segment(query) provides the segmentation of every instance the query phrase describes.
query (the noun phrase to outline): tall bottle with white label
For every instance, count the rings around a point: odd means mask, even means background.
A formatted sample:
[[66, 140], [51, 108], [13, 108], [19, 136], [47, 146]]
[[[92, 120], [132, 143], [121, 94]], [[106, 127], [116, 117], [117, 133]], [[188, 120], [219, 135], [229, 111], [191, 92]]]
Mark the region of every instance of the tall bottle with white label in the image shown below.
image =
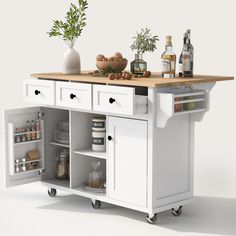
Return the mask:
[[166, 49], [164, 53], [163, 53], [161, 57], [162, 61], [162, 77], [165, 78], [173, 78], [175, 77], [176, 63], [176, 54], [173, 52], [172, 47], [172, 36], [166, 36]]
[[183, 72], [183, 77], [193, 77], [193, 63], [194, 51], [193, 47], [191, 43], [191, 38], [190, 33], [191, 35], [190, 29], [185, 33], [187, 33], [186, 36], [187, 36], [185, 45], [184, 45], [182, 54]]

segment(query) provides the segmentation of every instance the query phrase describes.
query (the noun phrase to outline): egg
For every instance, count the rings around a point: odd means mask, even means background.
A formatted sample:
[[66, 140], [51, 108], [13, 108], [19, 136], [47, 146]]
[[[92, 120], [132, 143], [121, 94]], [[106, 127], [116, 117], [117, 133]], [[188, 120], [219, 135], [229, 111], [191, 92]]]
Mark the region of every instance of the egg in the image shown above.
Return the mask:
[[115, 52], [117, 53], [114, 53], [113, 57], [116, 59], [122, 59], [123, 57], [123, 55], [119, 52]]
[[105, 59], [104, 55], [100, 54], [96, 56], [96, 61], [103, 61]]

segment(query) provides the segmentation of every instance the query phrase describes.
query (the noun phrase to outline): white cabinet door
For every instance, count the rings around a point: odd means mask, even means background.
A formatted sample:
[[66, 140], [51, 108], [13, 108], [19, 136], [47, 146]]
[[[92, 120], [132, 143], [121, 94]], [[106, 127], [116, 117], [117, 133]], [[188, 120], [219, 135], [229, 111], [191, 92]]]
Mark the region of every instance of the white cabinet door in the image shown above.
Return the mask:
[[133, 115], [134, 113], [135, 103], [134, 105], [135, 97], [135, 89], [130, 87], [113, 86], [101, 85], [94, 85], [93, 88], [93, 107], [94, 111], [98, 111], [117, 114], [122, 114]]
[[23, 99], [28, 102], [40, 104], [49, 105], [55, 105], [55, 83], [54, 81], [35, 79], [25, 79], [23, 82]]
[[[15, 128], [25, 127], [27, 120], [36, 120], [38, 117], [38, 112], [40, 112], [40, 108], [34, 107], [36, 108], [26, 108], [18, 109], [6, 110], [2, 113], [3, 119], [3, 151], [4, 149], [3, 157], [5, 160], [5, 166], [6, 186], [8, 187], [20, 185], [41, 180], [41, 176], [39, 172], [44, 169], [44, 123], [42, 119], [40, 122], [41, 130], [39, 139], [32, 141], [18, 142], [16, 141], [18, 136], [21, 137], [29, 133], [23, 132], [15, 134]], [[26, 162], [27, 170], [23, 172], [21, 160], [19, 164], [16, 163], [16, 159], [19, 160], [26, 157], [26, 152], [37, 149], [39, 152], [39, 159], [35, 160], [39, 165], [33, 169], [31, 168], [32, 162]], [[15, 168], [19, 165], [19, 171]]]
[[147, 133], [147, 121], [112, 117], [109, 117], [108, 122], [108, 191], [109, 197], [118, 200], [140, 206], [146, 207], [147, 203], [147, 140], [148, 142]]
[[56, 105], [64, 107], [82, 109], [91, 110], [92, 98], [91, 90], [92, 84], [78, 83], [60, 82], [56, 82]]

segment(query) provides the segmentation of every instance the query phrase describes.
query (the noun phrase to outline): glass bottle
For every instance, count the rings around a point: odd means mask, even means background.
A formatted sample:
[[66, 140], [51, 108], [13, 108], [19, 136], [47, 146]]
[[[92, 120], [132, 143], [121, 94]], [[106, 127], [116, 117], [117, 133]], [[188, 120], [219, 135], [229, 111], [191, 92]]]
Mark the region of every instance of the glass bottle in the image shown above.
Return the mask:
[[172, 36], [166, 36], [166, 49], [164, 53], [163, 53], [161, 57], [162, 61], [162, 77], [165, 78], [173, 78], [175, 77], [176, 63], [176, 54], [173, 52], [172, 47]]
[[191, 33], [189, 28], [186, 33], [187, 33], [186, 43], [185, 43], [182, 54], [183, 60], [183, 77], [193, 77], [193, 61], [194, 51], [193, 47], [191, 43], [191, 37], [190, 35]]
[[147, 64], [143, 59], [143, 55], [139, 53], [137, 54], [135, 54], [135, 60], [131, 62], [131, 69], [130, 69], [133, 74], [139, 75], [143, 75], [144, 72], [147, 71]]
[[89, 177], [88, 186], [92, 188], [99, 188], [101, 181], [102, 175], [101, 171], [98, 171], [98, 169], [100, 165], [100, 161], [94, 161], [91, 163], [92, 169], [91, 173], [90, 171], [89, 173]]
[[30, 123], [28, 120], [26, 123], [26, 133], [27, 131], [26, 135], [26, 139], [27, 141], [31, 141], [31, 135], [30, 131], [31, 133]]
[[34, 140], [36, 139], [36, 134], [35, 130], [36, 132], [35, 123], [33, 119], [31, 122], [31, 131], [32, 131], [31, 135], [31, 139]]
[[69, 177], [69, 153], [67, 149], [63, 149], [63, 150], [58, 153], [57, 152], [56, 169], [56, 176], [54, 176], [58, 179], [63, 179], [61, 180], [68, 179]]
[[[183, 50], [182, 48], [181, 54], [179, 58], [179, 77], [182, 77], [183, 75], [183, 57], [182, 59], [183, 55]], [[187, 33], [187, 31], [184, 35], [183, 40], [183, 49], [185, 44], [186, 44]]]

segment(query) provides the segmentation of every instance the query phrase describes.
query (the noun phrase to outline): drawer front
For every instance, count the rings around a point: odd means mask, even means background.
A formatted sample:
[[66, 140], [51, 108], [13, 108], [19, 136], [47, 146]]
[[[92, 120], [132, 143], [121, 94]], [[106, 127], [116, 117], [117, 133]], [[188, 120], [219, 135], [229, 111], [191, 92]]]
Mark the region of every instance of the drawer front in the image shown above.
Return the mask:
[[25, 79], [23, 82], [23, 97], [25, 101], [30, 102], [41, 104], [50, 105], [55, 105], [55, 82], [53, 81], [44, 80], [34, 79]]
[[56, 82], [56, 105], [71, 108], [72, 108], [91, 110], [91, 95], [92, 97], [91, 90], [91, 84], [76, 83], [64, 82]]
[[94, 85], [93, 88], [93, 107], [94, 111], [98, 111], [110, 113], [119, 114], [133, 115], [134, 113], [134, 98], [135, 92], [134, 88], [116, 86]]

